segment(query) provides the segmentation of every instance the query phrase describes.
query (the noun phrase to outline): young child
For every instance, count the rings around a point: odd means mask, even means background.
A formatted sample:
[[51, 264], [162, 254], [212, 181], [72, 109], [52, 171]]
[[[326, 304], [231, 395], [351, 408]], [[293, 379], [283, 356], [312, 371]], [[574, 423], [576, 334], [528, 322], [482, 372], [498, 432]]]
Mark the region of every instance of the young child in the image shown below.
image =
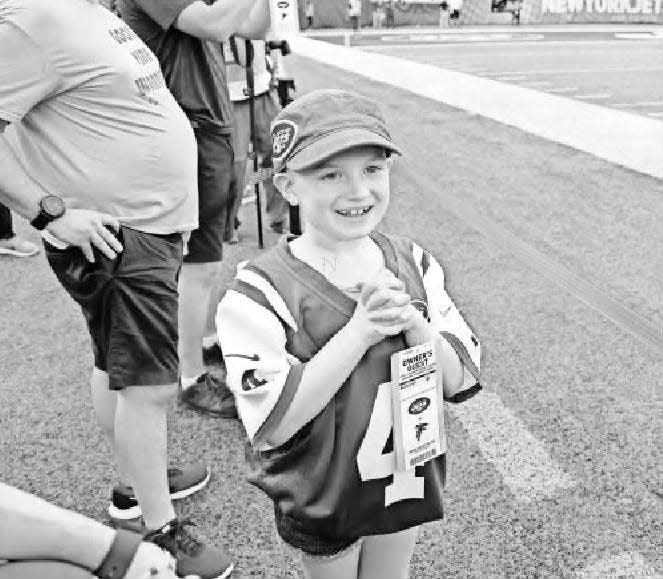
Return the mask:
[[393, 446], [390, 376], [390, 355], [424, 341], [440, 340], [444, 398], [458, 403], [478, 391], [479, 343], [444, 290], [444, 271], [430, 254], [406, 238], [380, 233], [376, 228], [387, 211], [390, 193], [389, 176], [394, 154], [399, 154], [375, 102], [355, 93], [325, 89], [300, 97], [280, 112], [272, 125], [275, 184], [289, 202], [299, 205], [305, 226], [303, 235], [283, 237], [278, 244], [241, 269], [219, 306], [217, 323], [230, 386], [236, 396], [239, 412], [251, 443], [249, 452], [250, 480], [274, 501], [277, 530], [283, 541], [300, 552], [305, 577], [312, 579], [406, 579], [419, 524], [443, 518], [442, 497], [445, 474], [444, 454], [408, 471], [397, 471]]

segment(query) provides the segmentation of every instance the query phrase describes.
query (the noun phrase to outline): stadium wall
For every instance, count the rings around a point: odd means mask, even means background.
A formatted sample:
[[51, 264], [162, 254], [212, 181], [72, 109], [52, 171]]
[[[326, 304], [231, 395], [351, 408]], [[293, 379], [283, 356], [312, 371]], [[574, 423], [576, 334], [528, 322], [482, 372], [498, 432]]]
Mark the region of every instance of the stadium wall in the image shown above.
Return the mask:
[[[638, 23], [663, 24], [663, 0], [523, 0], [521, 7], [521, 24], [613, 23]], [[398, 0], [394, 4], [395, 26], [437, 26], [439, 22], [439, 6], [437, 2], [420, 3]], [[492, 0], [464, 0], [462, 10], [462, 25], [506, 24], [510, 22], [510, 13], [492, 13], [491, 8]], [[348, 28], [350, 24], [346, 17], [346, 0], [313, 0], [315, 8], [314, 28]], [[370, 26], [372, 19], [372, 13], [376, 3], [369, 0], [362, 0], [362, 26]], [[304, 0], [299, 0], [298, 6], [300, 23], [305, 23]], [[101, 0], [101, 3], [108, 7], [111, 0]]]
[[[597, 23], [663, 23], [663, 0], [523, 0], [521, 7], [521, 23], [538, 24]], [[439, 22], [439, 1], [420, 2], [405, 0], [396, 0], [394, 4], [395, 26], [437, 26]], [[464, 0], [461, 11], [462, 17], [461, 23], [468, 25], [502, 24], [511, 22], [510, 14], [491, 12], [492, 0]], [[346, 16], [347, 0], [313, 0], [315, 11], [314, 28], [348, 28], [350, 24]], [[371, 26], [372, 14], [376, 4], [374, 0], [362, 0], [361, 26]], [[300, 23], [305, 23], [304, 0], [298, 2]]]

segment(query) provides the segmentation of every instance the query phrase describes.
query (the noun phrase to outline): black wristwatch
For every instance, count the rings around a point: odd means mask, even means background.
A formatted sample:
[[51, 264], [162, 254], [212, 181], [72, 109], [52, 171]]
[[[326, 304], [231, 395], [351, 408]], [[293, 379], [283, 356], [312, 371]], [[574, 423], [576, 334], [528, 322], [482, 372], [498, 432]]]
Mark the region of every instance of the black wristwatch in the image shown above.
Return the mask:
[[53, 195], [48, 195], [39, 200], [39, 212], [36, 218], [30, 222], [33, 227], [38, 230], [43, 230], [48, 224], [64, 215], [66, 208], [63, 198]]

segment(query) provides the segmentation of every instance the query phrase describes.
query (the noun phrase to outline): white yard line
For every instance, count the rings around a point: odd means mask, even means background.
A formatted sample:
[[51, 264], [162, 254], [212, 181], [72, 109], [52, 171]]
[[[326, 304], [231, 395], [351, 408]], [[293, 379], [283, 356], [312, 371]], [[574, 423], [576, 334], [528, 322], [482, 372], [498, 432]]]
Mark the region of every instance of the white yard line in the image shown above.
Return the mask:
[[503, 82], [512, 82], [523, 81], [527, 80], [528, 77], [525, 75], [512, 75], [508, 76], [500, 76], [495, 78], [496, 81]]
[[659, 100], [657, 101], [645, 101], [629, 103], [621, 103], [613, 105], [613, 106], [621, 108], [625, 108], [656, 107], [663, 107], [663, 100]]
[[522, 82], [518, 83], [520, 86], [533, 88], [540, 87], [548, 86], [552, 83], [548, 81], [524, 81], [526, 82]]
[[577, 87], [560, 87], [558, 88], [553, 88], [547, 89], [546, 88], [547, 92], [558, 94], [566, 94], [576, 92], [580, 89]]
[[[581, 32], [622, 33], [632, 32], [641, 34], [646, 33], [661, 34], [657, 24], [645, 25], [639, 24], [628, 26], [621, 24], [615, 25], [597, 24], [574, 24], [567, 26], [558, 25], [546, 26], [539, 26], [529, 29], [523, 26], [516, 31], [510, 23], [505, 25], [491, 25], [490, 32], [501, 32], [509, 34], [527, 33], [529, 30], [539, 33]], [[363, 28], [360, 33], [363, 36], [401, 36], [405, 34], [412, 35], [420, 34], [425, 35], [437, 33], [437, 34], [462, 35], [470, 33], [485, 33], [485, 26], [465, 26], [461, 28], [447, 28], [443, 30], [436, 26], [426, 27], [382, 29]], [[345, 32], [352, 33], [351, 29], [318, 29], [302, 33], [302, 36], [323, 37], [337, 37]]]
[[608, 99], [612, 97], [612, 93], [591, 93], [593, 94], [575, 95], [575, 98], [579, 99], [590, 100], [603, 100]]
[[576, 482], [559, 467], [550, 457], [544, 445], [532, 435], [518, 418], [507, 409], [497, 394], [484, 392], [461, 404], [448, 406], [452, 416], [460, 421], [471, 439], [485, 458], [498, 472], [517, 500], [524, 502], [529, 502], [541, 498], [550, 497], [561, 491], [575, 486]]
[[[403, 42], [394, 42], [388, 46], [392, 49], [396, 46], [409, 48], [413, 47], [422, 48], [434, 46], [438, 48], [449, 48], [454, 49], [460, 46], [497, 46], [502, 47], [561, 46], [585, 46], [592, 47], [618, 44], [622, 46], [647, 46], [656, 43], [661, 43], [660, 39], [622, 40], [534, 40], [528, 41], [508, 40], [504, 41], [496, 40], [491, 41], [476, 39], [468, 41], [460, 38], [421, 42], [414, 40]], [[385, 45], [352, 45], [358, 48], [364, 48], [372, 50], [379, 49]], [[346, 47], [352, 44], [352, 35], [345, 35]]]
[[626, 68], [628, 67], [610, 68], [604, 68], [598, 69], [594, 68], [590, 69], [536, 69], [525, 71], [507, 71], [486, 73], [487, 76], [498, 76], [516, 74], [521, 74], [525, 72], [529, 74], [578, 74], [601, 73], [635, 72], [663, 72], [663, 66], [655, 66], [657, 67]]
[[656, 573], [647, 563], [642, 555], [636, 552], [627, 552], [601, 560], [582, 570], [573, 575], [574, 579], [663, 579], [661, 575]]
[[324, 64], [342, 69], [403, 90], [510, 125], [540, 137], [584, 151], [609, 161], [663, 179], [663, 125], [652, 118], [559, 96], [547, 92], [531, 90], [487, 78], [439, 68], [388, 55], [357, 50], [299, 36], [291, 38], [290, 43], [294, 52]]

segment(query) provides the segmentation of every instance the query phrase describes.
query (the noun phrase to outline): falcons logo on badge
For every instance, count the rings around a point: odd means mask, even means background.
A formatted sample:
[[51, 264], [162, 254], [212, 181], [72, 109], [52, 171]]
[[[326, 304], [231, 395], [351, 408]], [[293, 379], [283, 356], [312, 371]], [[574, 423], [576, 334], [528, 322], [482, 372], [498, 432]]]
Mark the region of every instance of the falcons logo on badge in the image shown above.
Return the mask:
[[423, 422], [421, 423], [416, 424], [415, 429], [415, 434], [417, 441], [419, 441], [423, 433], [427, 428], [429, 423]]

